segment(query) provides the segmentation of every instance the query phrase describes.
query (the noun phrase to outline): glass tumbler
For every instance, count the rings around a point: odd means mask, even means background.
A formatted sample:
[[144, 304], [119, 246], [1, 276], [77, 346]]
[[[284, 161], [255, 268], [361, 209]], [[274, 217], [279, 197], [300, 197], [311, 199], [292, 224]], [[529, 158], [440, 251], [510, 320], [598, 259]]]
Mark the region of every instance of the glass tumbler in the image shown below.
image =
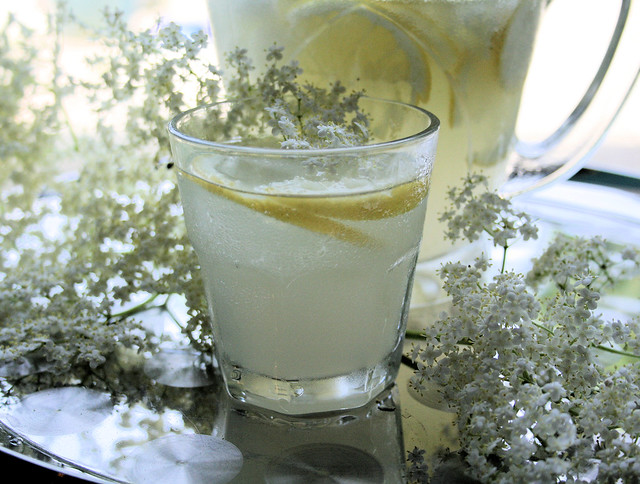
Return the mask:
[[425, 110], [402, 103], [363, 97], [359, 102], [370, 116], [371, 141], [361, 146], [314, 149], [284, 149], [273, 143], [271, 131], [257, 126], [249, 139], [231, 129], [217, 130], [211, 127], [235, 111], [237, 100], [198, 107], [175, 117], [168, 126], [188, 234], [197, 254], [210, 311], [216, 358], [228, 393], [239, 400], [280, 413], [302, 415], [361, 407], [393, 384], [399, 368], [414, 271], [421, 240], [439, 125], [438, 118]]

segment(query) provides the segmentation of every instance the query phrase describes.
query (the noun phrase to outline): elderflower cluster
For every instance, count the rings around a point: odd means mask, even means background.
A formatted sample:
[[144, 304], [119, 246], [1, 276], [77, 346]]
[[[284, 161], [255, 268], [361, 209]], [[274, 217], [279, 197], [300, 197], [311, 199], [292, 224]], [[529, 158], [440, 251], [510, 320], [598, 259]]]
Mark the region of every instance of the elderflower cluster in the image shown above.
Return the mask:
[[[49, 378], [92, 378], [120, 347], [130, 346], [144, 352], [157, 342], [143, 334], [139, 314], [150, 308], [166, 307], [171, 295], [182, 295], [187, 305], [187, 320], [175, 319], [194, 348], [209, 353], [214, 343], [197, 259], [186, 235], [178, 191], [171, 168], [167, 123], [172, 116], [196, 105], [220, 101], [221, 96], [240, 100], [222, 122], [212, 118], [214, 128], [250, 137], [254, 128], [272, 131], [284, 148], [345, 146], [366, 141], [368, 120], [357, 108], [361, 93], [349, 93], [338, 83], [325, 89], [296, 82], [300, 69], [295, 62], [281, 65], [282, 49], [274, 45], [266, 53], [266, 73], [254, 78], [252, 61], [241, 48], [227, 54], [225, 70], [206, 62], [207, 35], [200, 31], [187, 36], [176, 23], [160, 24], [136, 33], [128, 28], [121, 11], [105, 9], [103, 27], [87, 36], [98, 40], [85, 73], [63, 71], [59, 55], [66, 24], [82, 28], [62, 2], [50, 17], [50, 32], [35, 32], [10, 15], [0, 36], [0, 188], [0, 373], [15, 378], [38, 374], [39, 382]], [[65, 103], [79, 97], [86, 111], [76, 108], [68, 114]], [[71, 171], [61, 171], [60, 166], [75, 168]], [[50, 78], [35, 75], [49, 71]]]
[[[626, 271], [640, 268], [639, 251], [627, 248], [619, 249], [601, 239], [588, 239], [558, 235], [526, 275], [504, 269], [489, 276], [490, 261], [481, 256], [474, 264], [447, 263], [440, 269], [444, 288], [452, 300], [450, 310], [425, 330], [425, 341], [413, 348], [412, 357], [418, 367], [410, 383], [420, 392], [435, 387], [455, 411], [463, 459], [469, 475], [481, 482], [586, 482], [595, 475], [598, 482], [635, 482], [640, 475], [640, 394], [637, 389], [640, 373], [640, 321], [636, 319], [608, 321], [597, 310], [601, 290]], [[480, 228], [499, 238], [497, 244], [507, 246], [512, 242], [503, 238], [504, 220], [523, 220], [522, 215], [514, 211], [506, 200], [485, 207], [484, 221], [479, 223], [466, 215], [468, 210], [458, 195], [476, 190], [483, 177], [475, 176], [466, 179], [446, 218], [455, 221], [468, 236], [475, 235]], [[412, 473], [421, 476], [416, 482], [428, 482], [428, 478], [418, 472], [424, 465], [415, 450], [410, 456]], [[619, 357], [621, 365], [610, 367], [605, 355]], [[464, 198], [472, 206], [485, 197], [481, 194]], [[517, 235], [509, 229], [509, 238]], [[518, 230], [530, 223], [527, 219]], [[530, 227], [524, 233], [534, 233]]]
[[225, 85], [229, 98], [239, 100], [224, 117], [221, 125], [212, 124], [210, 135], [232, 137], [241, 137], [246, 144], [250, 144], [252, 138], [256, 133], [269, 132], [273, 135], [282, 149], [310, 149], [344, 147], [364, 144], [369, 138], [368, 125], [369, 121], [364, 113], [359, 109], [358, 102], [363, 93], [358, 91], [347, 94], [346, 88], [337, 82], [328, 89], [297, 82], [297, 78], [302, 72], [296, 61], [282, 65], [278, 64], [283, 57], [282, 48], [274, 45], [268, 48], [266, 58], [269, 63], [263, 74], [255, 79], [251, 76], [254, 66], [245, 49], [238, 48], [227, 55], [227, 64], [235, 73]]
[[[51, 16], [51, 32], [35, 33], [13, 16], [8, 17], [0, 47], [6, 56], [0, 66], [1, 121], [13, 126], [10, 142], [1, 141], [0, 266], [0, 359], [3, 375], [23, 382], [32, 374], [42, 383], [79, 378], [88, 383], [120, 348], [130, 346], [142, 349], [148, 344], [133, 307], [143, 298], [150, 302], [173, 293], [185, 294], [192, 310], [184, 329], [196, 347], [211, 347], [202, 312], [204, 298], [197, 275], [192, 274], [195, 259], [183, 229], [177, 189], [164, 171], [156, 169], [154, 162], [169, 148], [163, 146], [167, 110], [185, 107], [174, 105], [172, 80], [183, 76], [177, 71], [170, 75], [154, 77], [153, 72], [168, 72], [164, 44], [180, 35], [182, 48], [202, 45], [202, 36], [189, 40], [169, 25], [151, 40], [149, 32], [138, 35], [127, 32], [119, 14], [106, 12], [109, 35], [103, 38], [111, 58], [102, 57], [104, 72], [94, 58], [95, 79], [84, 80], [60, 69], [58, 54], [63, 26], [73, 20], [71, 14], [61, 7]], [[65, 108], [66, 98], [85, 95], [89, 91], [94, 110], [95, 128], [77, 132]], [[112, 124], [123, 107], [127, 108], [127, 134], [123, 138], [120, 125]], [[77, 171], [63, 172], [60, 167], [78, 166]], [[145, 83], [142, 74], [155, 81]], [[185, 67], [176, 61], [176, 69]], [[140, 311], [151, 305], [141, 304]], [[74, 110], [74, 117], [84, 115]]]
[[[471, 242], [477, 240], [483, 235], [488, 235], [496, 247], [502, 247], [505, 255], [509, 245], [519, 237], [524, 240], [534, 239], [538, 238], [538, 228], [533, 222], [529, 214], [512, 209], [508, 200], [504, 199], [495, 191], [490, 190], [488, 180], [484, 175], [471, 173], [466, 176], [458, 186], [450, 188], [447, 195], [451, 205], [440, 215], [440, 221], [446, 222], [447, 226], [446, 236], [452, 240], [463, 238]], [[503, 268], [505, 260], [503, 255]]]

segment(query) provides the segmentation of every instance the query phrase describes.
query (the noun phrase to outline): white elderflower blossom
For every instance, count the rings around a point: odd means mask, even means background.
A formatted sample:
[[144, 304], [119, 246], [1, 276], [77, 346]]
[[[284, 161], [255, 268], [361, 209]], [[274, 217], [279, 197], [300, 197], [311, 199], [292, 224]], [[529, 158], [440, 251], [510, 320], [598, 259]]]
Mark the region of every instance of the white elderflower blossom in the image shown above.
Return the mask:
[[[602, 290], [638, 266], [636, 251], [625, 248], [618, 250], [601, 238], [587, 239], [559, 235], [534, 263], [528, 275], [508, 271], [503, 260], [499, 274], [488, 276], [489, 263], [484, 256], [471, 265], [452, 262], [445, 264], [439, 272], [451, 301], [451, 309], [426, 329], [423, 344], [414, 346], [411, 355], [417, 365], [411, 384], [419, 391], [437, 387], [444, 400], [456, 410], [461, 451], [469, 475], [481, 482], [501, 483], [526, 482], [582, 482], [582, 477], [596, 473], [598, 482], [636, 482], [640, 476], [638, 462], [640, 434], [639, 341], [640, 323], [637, 319], [605, 321], [597, 309]], [[444, 215], [452, 237], [477, 238], [482, 231], [506, 250], [517, 239], [533, 238], [537, 233], [529, 217], [512, 210], [509, 202], [481, 192], [485, 180], [480, 176], [468, 176], [460, 189], [451, 189], [451, 207]], [[605, 367], [598, 356], [603, 353], [617, 354], [629, 363], [615, 368]]]
[[482, 234], [488, 234], [495, 246], [504, 248], [504, 253], [502, 267], [505, 267], [506, 249], [519, 237], [525, 240], [538, 238], [538, 230], [528, 214], [514, 210], [508, 201], [499, 196], [498, 192], [488, 190], [488, 180], [484, 175], [476, 174], [470, 174], [463, 179], [461, 186], [451, 188], [447, 194], [451, 204], [439, 219], [446, 222], [448, 227], [446, 234], [452, 240], [463, 238], [472, 241], [478, 240]]
[[[45, 34], [43, 47], [35, 43], [35, 34], [10, 16], [0, 38], [0, 78], [9, 82], [0, 82], [0, 188], [0, 364], [28, 360], [38, 361], [39, 382], [55, 384], [57, 378], [95, 378], [101, 367], [107, 364], [118, 348], [130, 347], [141, 351], [154, 341], [144, 338], [136, 315], [149, 308], [167, 306], [170, 295], [182, 294], [188, 307], [188, 320], [177, 321], [194, 349], [210, 352], [213, 343], [197, 260], [185, 232], [179, 196], [171, 168], [166, 122], [174, 115], [198, 104], [220, 101], [222, 69], [203, 61], [202, 51], [209, 41], [204, 31], [186, 35], [175, 22], [138, 32], [128, 30], [121, 11], [106, 9], [103, 28], [90, 34], [99, 42], [87, 64], [92, 68], [80, 75], [64, 71], [57, 58], [62, 27], [73, 18], [62, 3], [52, 21], [53, 32]], [[348, 94], [338, 83], [325, 88], [300, 85], [296, 80], [302, 69], [294, 62], [281, 66], [282, 47], [272, 46], [266, 53], [268, 68], [263, 76], [252, 77], [254, 69], [245, 49], [239, 48], [226, 56], [231, 81], [225, 87], [227, 97], [244, 100], [226, 123], [211, 119], [211, 128], [234, 135], [251, 136], [253, 129], [274, 129], [284, 148], [306, 149], [321, 146], [355, 143], [365, 139], [367, 119], [358, 109], [359, 92]], [[66, 95], [82, 96], [91, 123], [81, 127], [71, 126], [62, 107]], [[51, 71], [57, 74], [48, 82], [36, 79], [33, 70], [46, 59], [51, 63]], [[72, 181], [58, 171], [60, 159], [80, 166]], [[49, 236], [44, 221], [49, 216], [58, 220], [56, 237]], [[234, 123], [241, 128], [232, 132]]]

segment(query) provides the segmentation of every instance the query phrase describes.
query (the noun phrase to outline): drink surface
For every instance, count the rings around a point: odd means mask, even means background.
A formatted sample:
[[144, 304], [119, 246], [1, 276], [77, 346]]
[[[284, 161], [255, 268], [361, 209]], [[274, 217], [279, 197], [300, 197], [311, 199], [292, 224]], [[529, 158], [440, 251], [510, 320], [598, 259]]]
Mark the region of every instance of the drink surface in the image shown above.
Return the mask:
[[300, 62], [306, 80], [321, 86], [338, 79], [349, 88], [364, 89], [368, 95], [417, 104], [435, 113], [442, 120], [437, 157], [432, 176], [430, 202], [420, 259], [431, 259], [452, 249], [443, 236], [444, 228], [437, 219], [442, 210], [447, 190], [469, 172], [482, 171], [499, 186], [504, 180], [507, 158], [513, 144], [515, 124], [523, 85], [544, 0], [316, 0], [209, 0], [216, 47], [221, 56], [238, 46], [247, 48], [253, 59], [261, 59], [265, 48], [275, 43], [284, 47], [286, 57]]
[[427, 179], [410, 180], [395, 186], [372, 185], [374, 190], [358, 181], [358, 191], [348, 184], [341, 184], [339, 193], [318, 185], [293, 180], [289, 186], [262, 186], [259, 193], [229, 188], [232, 183], [213, 169], [211, 159], [190, 165], [190, 175], [180, 170], [179, 181], [189, 235], [199, 258], [212, 315], [218, 357], [242, 370], [274, 379], [300, 381], [335, 377], [374, 367], [395, 351], [400, 342], [409, 302], [408, 295], [421, 235], [426, 205]]

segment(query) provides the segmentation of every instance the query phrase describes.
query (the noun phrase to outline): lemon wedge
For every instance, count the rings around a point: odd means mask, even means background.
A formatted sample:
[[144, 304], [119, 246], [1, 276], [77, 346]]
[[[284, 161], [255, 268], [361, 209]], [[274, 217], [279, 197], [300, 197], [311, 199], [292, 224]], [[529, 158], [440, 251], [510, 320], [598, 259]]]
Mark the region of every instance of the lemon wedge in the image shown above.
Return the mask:
[[[287, 25], [294, 26], [296, 43], [287, 44], [291, 58], [299, 61], [307, 79], [326, 82], [326, 75], [331, 74], [343, 82], [372, 96], [398, 100], [425, 107], [433, 111], [448, 114], [447, 122], [452, 127], [461, 120], [459, 87], [457, 83], [466, 62], [464, 46], [455, 40], [459, 6], [451, 2], [397, 1], [385, 1], [303, 0], [296, 2], [280, 2], [282, 10], [278, 14], [287, 18]], [[448, 99], [448, 105], [442, 106], [443, 99]]]
[[225, 187], [213, 178], [208, 181], [180, 170], [179, 175], [215, 194], [275, 219], [363, 247], [374, 247], [379, 245], [379, 241], [358, 229], [340, 221], [342, 220], [363, 221], [389, 218], [408, 212], [414, 208], [428, 195], [428, 179], [424, 177], [397, 186], [387, 190], [362, 194], [330, 196], [326, 197], [252, 194], [238, 191]]
[[430, 95], [431, 77], [429, 59], [420, 44], [406, 28], [387, 16], [383, 10], [365, 2], [354, 2], [347, 5], [343, 2], [321, 1], [317, 2], [298, 2], [286, 13], [289, 25], [295, 25], [296, 32], [305, 32], [299, 43], [288, 47], [291, 58], [298, 60], [305, 73], [311, 75], [329, 72], [351, 87], [362, 88], [371, 95], [404, 100], [422, 105], [426, 104]]

